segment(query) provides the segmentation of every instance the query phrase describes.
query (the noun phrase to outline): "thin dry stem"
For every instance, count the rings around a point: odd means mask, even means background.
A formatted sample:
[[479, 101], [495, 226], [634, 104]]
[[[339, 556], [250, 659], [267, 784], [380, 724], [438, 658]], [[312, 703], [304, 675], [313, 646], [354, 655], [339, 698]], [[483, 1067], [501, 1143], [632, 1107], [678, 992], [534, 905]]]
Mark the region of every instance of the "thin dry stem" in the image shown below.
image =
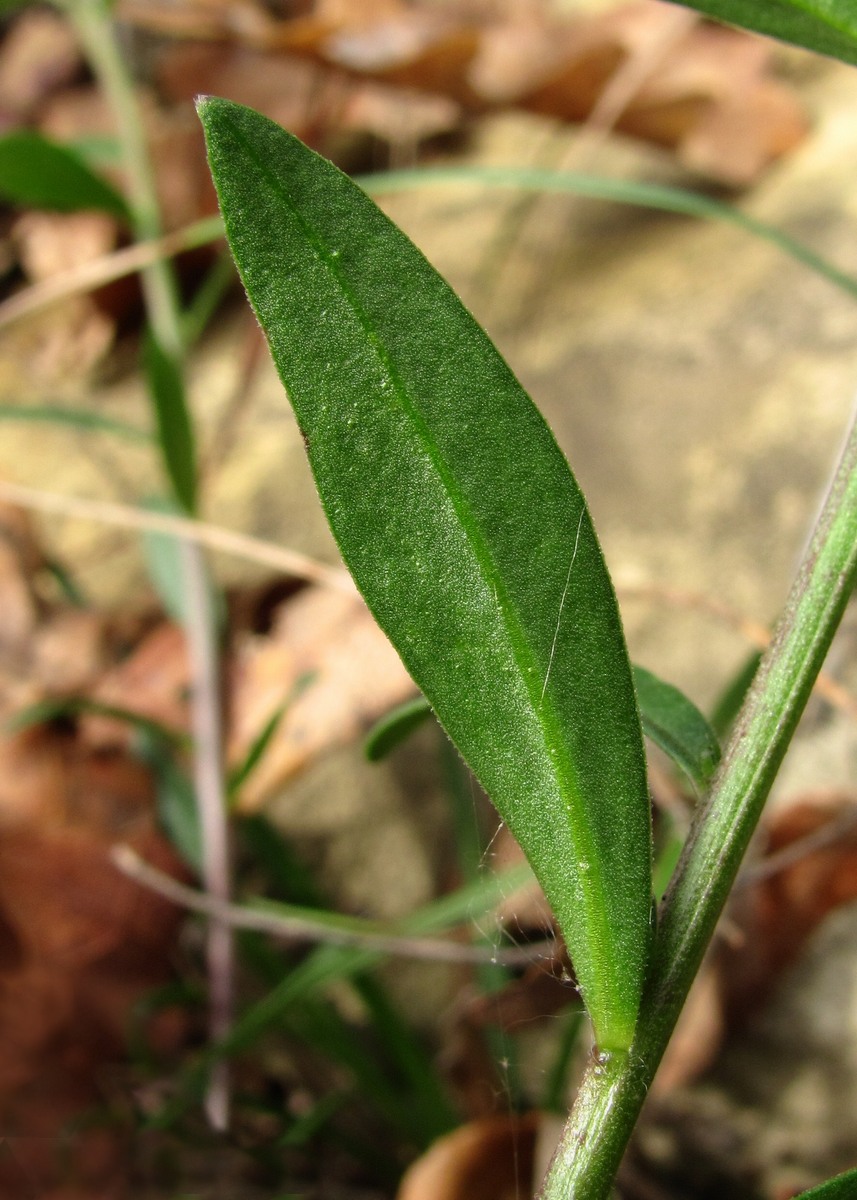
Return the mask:
[[0, 480], [0, 499], [27, 509], [53, 513], [141, 531], [159, 533], [186, 538], [206, 547], [258, 563], [292, 576], [352, 594], [356, 592], [354, 584], [346, 571], [322, 563], [297, 551], [188, 517], [155, 512], [117, 503], [70, 496]]
[[287, 916], [224, 902], [209, 892], [204, 893], [184, 885], [147, 863], [129, 846], [121, 844], [113, 847], [110, 855], [115, 866], [130, 878], [183, 908], [205, 915], [233, 928], [251, 929], [291, 940], [375, 949], [389, 955], [431, 961], [461, 963], [492, 963], [513, 966], [520, 966], [552, 957], [557, 946], [553, 939], [518, 948], [495, 949], [470, 945], [452, 940], [384, 932], [370, 927], [373, 923], [366, 920], [367, 930], [350, 929], [300, 916]]

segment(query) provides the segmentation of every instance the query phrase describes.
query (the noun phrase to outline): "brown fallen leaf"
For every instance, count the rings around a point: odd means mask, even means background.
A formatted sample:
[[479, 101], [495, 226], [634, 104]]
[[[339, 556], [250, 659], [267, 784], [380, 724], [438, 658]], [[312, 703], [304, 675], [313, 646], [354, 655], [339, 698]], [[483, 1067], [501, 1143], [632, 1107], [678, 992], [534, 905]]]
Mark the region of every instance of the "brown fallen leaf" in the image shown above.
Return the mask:
[[[741, 1024], [762, 1003], [782, 971], [796, 961], [811, 934], [832, 910], [857, 898], [857, 797], [845, 792], [826, 792], [802, 797], [780, 811], [765, 825], [766, 857], [748, 867], [743, 886], [739, 886], [729, 914], [744, 937], [734, 945], [725, 943], [718, 952], [727, 1018], [732, 1025]], [[766, 870], [768, 861], [773, 869], [782, 855], [780, 869]]]
[[[123, 755], [91, 753], [72, 735], [48, 728], [0, 738], [0, 1127], [35, 1195], [61, 1184], [81, 1188], [81, 1194], [117, 1198], [125, 1194], [122, 1126], [107, 1130], [94, 1127], [68, 1139], [62, 1135], [70, 1123], [102, 1100], [100, 1082], [105, 1066], [125, 1059], [129, 1024], [140, 998], [171, 977], [170, 956], [181, 913], [171, 904], [132, 883], [113, 866], [108, 851], [117, 838], [130, 843], [149, 860], [180, 877], [184, 873], [174, 854], [154, 828], [152, 782], [144, 767]], [[172, 1024], [172, 1047], [183, 1032], [180, 1025]]]
[[[13, 225], [11, 235], [21, 269], [28, 280], [34, 283], [71, 271], [114, 249], [117, 243], [118, 227], [114, 219], [105, 213], [85, 212], [65, 214], [30, 211], [19, 216]], [[31, 353], [28, 369], [37, 377], [46, 381], [61, 378], [69, 374], [84, 374], [101, 361], [113, 343], [116, 323], [101, 308], [96, 297], [89, 295], [74, 296], [46, 313], [38, 328], [38, 343]]]
[[[303, 55], [332, 77], [344, 109], [349, 90], [346, 78], [383, 84], [404, 111], [415, 91], [442, 96], [469, 112], [514, 106], [575, 123], [588, 120], [615, 78], [629, 62], [652, 63], [610, 121], [618, 131], [671, 148], [686, 166], [730, 186], [744, 186], [803, 139], [809, 124], [794, 91], [775, 77], [771, 44], [746, 33], [700, 20], [690, 23], [681, 36], [671, 36], [676, 17], [671, 5], [642, 0], [603, 13], [560, 19], [545, 6], [521, 5], [499, 11], [483, 7], [452, 9], [429, 4], [368, 3], [359, 6], [333, 2], [304, 7], [293, 19], [279, 18], [251, 2], [233, 13], [228, 6], [205, 4], [177, 10], [173, 5], [126, 0], [121, 9], [127, 20], [176, 37], [180, 20], [186, 37], [195, 20], [201, 22], [197, 38], [219, 40], [222, 62], [237, 54], [239, 44], [258, 68], [246, 90], [221, 86], [218, 90], [259, 108], [317, 146], [326, 136], [316, 95], [307, 96], [308, 107], [284, 120], [281, 99], [259, 97], [262, 68], [275, 72], [278, 56]], [[328, 116], [336, 120], [336, 106], [328, 106]], [[199, 44], [192, 53], [206, 56]]]
[[262, 759], [241, 791], [240, 810], [253, 812], [327, 748], [349, 742], [367, 730], [377, 718], [415, 693], [415, 687], [400, 660], [359, 597], [315, 586], [300, 592], [279, 608], [269, 636], [244, 639], [238, 646], [233, 691], [233, 719], [227, 759], [234, 764], [240, 763], [272, 715], [285, 703], [286, 711]]
[[540, 1114], [533, 1113], [522, 1116], [499, 1115], [470, 1122], [435, 1142], [407, 1171], [397, 1192], [397, 1200], [517, 1200], [532, 1195], [534, 1189], [533, 1168], [537, 1133], [541, 1118]]
[[21, 13], [7, 32], [0, 45], [0, 130], [29, 120], [37, 113], [39, 105], [58, 87], [69, 84], [78, 76], [82, 68], [82, 56], [76, 39], [67, 21], [48, 9], [36, 8]]
[[810, 935], [833, 909], [857, 898], [857, 798], [847, 793], [823, 793], [801, 798], [769, 818], [761, 833], [766, 841], [765, 855], [747, 866], [730, 900], [725, 931], [715, 942], [693, 988], [652, 1089], [660, 1095], [699, 1076], [715, 1059], [725, 1035], [742, 1027], [763, 1004], [785, 969], [797, 960]]
[[[120, 708], [179, 733], [188, 731], [188, 691], [190, 684], [190, 670], [184, 633], [180, 627], [168, 621], [162, 621], [144, 635], [132, 651], [117, 663], [106, 668], [87, 694], [89, 698], [101, 704]], [[135, 732], [127, 721], [97, 714], [83, 714], [79, 721], [82, 736], [87, 743], [97, 748], [128, 747]]]

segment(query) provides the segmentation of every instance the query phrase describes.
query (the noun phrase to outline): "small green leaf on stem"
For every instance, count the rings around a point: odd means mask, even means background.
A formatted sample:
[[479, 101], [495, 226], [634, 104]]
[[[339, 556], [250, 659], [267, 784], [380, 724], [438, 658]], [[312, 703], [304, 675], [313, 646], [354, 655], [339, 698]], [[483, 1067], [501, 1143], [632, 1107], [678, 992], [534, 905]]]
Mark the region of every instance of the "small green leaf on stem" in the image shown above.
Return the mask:
[[372, 728], [366, 737], [364, 744], [364, 752], [367, 759], [372, 762], [380, 761], [402, 742], [431, 716], [431, 707], [423, 696], [419, 696], [403, 703], [384, 715]]
[[615, 596], [581, 491], [545, 422], [480, 327], [422, 255], [353, 182], [271, 121], [232, 102], [210, 98], [199, 103], [212, 170], [231, 247], [303, 432], [319, 492], [339, 547], [369, 605], [449, 734], [522, 845], [558, 917], [602, 1051], [624, 1050], [633, 1034], [650, 945], [651, 841], [644, 752], [637, 707]]
[[0, 195], [5, 201], [20, 206], [67, 212], [91, 209], [105, 211], [126, 223], [129, 218], [129, 210], [125, 201], [112, 185], [93, 171], [79, 154], [32, 131], [19, 130], [0, 137]]
[[699, 795], [703, 795], [720, 759], [720, 746], [713, 731], [703, 715], [681, 691], [642, 667], [635, 666], [633, 672], [644, 732], [688, 777]]

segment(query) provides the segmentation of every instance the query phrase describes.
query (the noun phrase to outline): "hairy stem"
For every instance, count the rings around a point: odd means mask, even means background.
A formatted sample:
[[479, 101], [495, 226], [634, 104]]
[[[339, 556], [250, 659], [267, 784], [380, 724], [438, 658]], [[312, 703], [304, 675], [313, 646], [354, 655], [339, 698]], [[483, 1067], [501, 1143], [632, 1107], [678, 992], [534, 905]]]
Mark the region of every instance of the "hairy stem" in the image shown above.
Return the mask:
[[857, 580], [857, 423], [853, 427], [775, 635], [748, 696], [706, 803], [697, 815], [670, 888], [664, 899], [651, 967], [633, 1044], [627, 1055], [592, 1058], [540, 1194], [541, 1200], [601, 1200], [607, 1195], [648, 1090], [723, 907], [765, 801]]

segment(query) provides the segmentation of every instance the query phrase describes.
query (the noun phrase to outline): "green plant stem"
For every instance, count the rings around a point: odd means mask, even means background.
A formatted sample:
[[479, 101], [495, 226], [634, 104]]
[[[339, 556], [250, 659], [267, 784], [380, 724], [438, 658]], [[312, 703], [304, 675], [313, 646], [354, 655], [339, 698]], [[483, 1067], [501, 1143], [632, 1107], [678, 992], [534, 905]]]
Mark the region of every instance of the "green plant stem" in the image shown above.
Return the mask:
[[[160, 238], [162, 231], [160, 208], [146, 136], [134, 87], [119, 46], [107, 0], [61, 0], [61, 5], [68, 13], [78, 34], [88, 61], [107, 99], [117, 122], [135, 235], [141, 241]], [[141, 272], [147, 314], [154, 333], [164, 352], [177, 359], [182, 355], [181, 327], [174, 272], [170, 261], [160, 258], [146, 265]]]
[[[193, 771], [203, 844], [203, 873], [206, 889], [217, 901], [228, 902], [231, 892], [225, 780], [223, 767], [218, 655], [215, 623], [208, 600], [207, 571], [201, 547], [191, 540], [180, 538], [183, 589], [188, 599], [186, 629], [192, 673], [191, 719], [195, 738]], [[74, 26], [93, 71], [117, 121], [135, 235], [140, 242], [161, 238], [162, 224], [154, 173], [133, 81], [124, 61], [107, 0], [59, 0]], [[165, 258], [157, 258], [142, 267], [141, 278], [148, 321], [161, 352], [181, 370], [184, 348], [182, 322], [173, 264]], [[210, 921], [206, 950], [209, 980], [209, 1031], [213, 1042], [220, 1042], [230, 1030], [233, 1012], [233, 934], [227, 923]], [[208, 1116], [214, 1128], [225, 1129], [229, 1121], [229, 1084], [226, 1064], [221, 1062], [213, 1068], [206, 1099]]]
[[768, 794], [857, 580], [857, 423], [852, 430], [774, 638], [745, 701], [728, 748], [704, 806], [696, 818], [663, 906], [634, 1041], [628, 1054], [596, 1057], [591, 1060], [541, 1192], [540, 1200], [603, 1200], [607, 1195], [649, 1087], [704, 954]]

